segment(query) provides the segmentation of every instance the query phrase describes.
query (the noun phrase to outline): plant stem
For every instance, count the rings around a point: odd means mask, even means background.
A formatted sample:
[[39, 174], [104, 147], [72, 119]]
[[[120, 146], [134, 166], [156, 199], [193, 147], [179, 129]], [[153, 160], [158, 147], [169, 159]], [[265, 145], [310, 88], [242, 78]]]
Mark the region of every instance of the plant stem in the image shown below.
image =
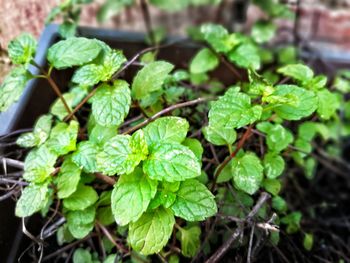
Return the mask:
[[114, 178], [104, 175], [100, 173], [95, 173], [95, 175], [94, 173], [95, 177], [103, 181], [108, 184], [113, 186], [116, 182], [116, 180]]
[[136, 126], [132, 127], [123, 133], [124, 134], [128, 134], [133, 132], [143, 127], [152, 122], [161, 116], [174, 110], [177, 109], [194, 105], [208, 101], [209, 100], [211, 100], [207, 98], [200, 98], [193, 100], [177, 104], [171, 106], [157, 113]]
[[213, 184], [211, 188], [212, 193], [215, 190], [216, 184], [217, 179], [220, 174], [227, 164], [235, 157], [238, 152], [243, 146], [247, 139], [248, 139], [252, 132], [252, 125], [250, 125], [243, 135], [238, 143], [236, 148], [229, 156], [229, 157], [224, 160], [219, 167], [217, 171], [214, 175]]
[[152, 29], [151, 19], [147, 3], [145, 0], [140, 0], [140, 4], [143, 18], [145, 25], [147, 33], [150, 39], [152, 45], [155, 45], [155, 38], [154, 33]]

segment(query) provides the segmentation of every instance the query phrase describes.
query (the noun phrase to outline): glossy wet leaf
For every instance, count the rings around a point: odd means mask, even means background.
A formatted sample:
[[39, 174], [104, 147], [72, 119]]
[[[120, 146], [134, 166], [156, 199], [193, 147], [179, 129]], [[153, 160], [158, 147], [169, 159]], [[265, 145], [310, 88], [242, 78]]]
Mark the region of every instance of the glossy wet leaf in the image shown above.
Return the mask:
[[330, 91], [326, 89], [322, 89], [322, 90], [316, 92], [318, 99], [318, 105], [317, 112], [321, 119], [327, 120], [334, 116], [336, 112], [340, 107], [340, 103], [338, 98], [336, 94], [335, 93], [331, 93]]
[[157, 253], [166, 245], [172, 233], [173, 227], [175, 223], [174, 215], [171, 210], [160, 207], [160, 208], [146, 212], [141, 217], [138, 221], [130, 223], [129, 228], [129, 235], [128, 237], [132, 248], [144, 255], [147, 255]]
[[200, 26], [200, 31], [206, 41], [213, 47], [215, 51], [219, 52], [223, 52], [225, 53], [231, 50], [236, 44], [235, 40], [231, 37], [230, 36], [227, 30], [221, 25], [212, 24], [208, 23], [209, 24], [204, 24]]
[[143, 169], [146, 174], [151, 178], [155, 180], [173, 182], [177, 181], [181, 181], [199, 176], [201, 172], [201, 166], [199, 161], [191, 150], [184, 146], [180, 144], [174, 143], [160, 143], [162, 144], [157, 144], [151, 148], [149, 157], [144, 161]]
[[232, 170], [234, 183], [237, 188], [249, 194], [254, 194], [259, 188], [263, 178], [263, 167], [261, 164], [260, 160], [255, 153], [245, 153], [242, 157], [238, 158], [233, 158], [231, 168]]
[[85, 237], [92, 229], [93, 228], [96, 214], [96, 210], [94, 206], [92, 206], [83, 210], [77, 211], [69, 211], [66, 217], [67, 221], [68, 228], [69, 230], [75, 238], [80, 239]]
[[40, 211], [46, 204], [48, 197], [48, 185], [47, 183], [41, 184], [35, 184], [33, 183], [24, 188], [20, 197], [16, 204], [15, 215], [19, 217], [25, 217], [30, 216], [36, 212]]
[[173, 205], [170, 207], [176, 216], [180, 217], [188, 221], [200, 221], [212, 216], [217, 212], [217, 208], [214, 197], [210, 191], [206, 187], [206, 186], [196, 180], [187, 180], [182, 182], [179, 189], [176, 193], [177, 197]]
[[228, 56], [229, 60], [234, 63], [240, 67], [248, 69], [249, 68], [255, 69], [259, 69], [260, 67], [260, 62], [261, 64], [260, 58], [257, 47], [252, 44], [248, 43], [245, 43], [240, 45], [229, 53]]
[[148, 145], [151, 145], [156, 143], [167, 142], [174, 142], [181, 143], [186, 137], [189, 128], [189, 124], [187, 120], [183, 118], [172, 116], [164, 117], [160, 118], [149, 124], [144, 128], [145, 137]]
[[214, 69], [218, 66], [219, 62], [218, 58], [211, 50], [207, 48], [203, 48], [198, 52], [192, 60], [189, 68], [191, 73], [195, 74], [204, 73], [210, 71]]
[[61, 199], [66, 198], [76, 191], [80, 178], [81, 173], [81, 169], [69, 158], [67, 158], [63, 163], [57, 176], [56, 182], [57, 188], [57, 196]]
[[136, 99], [143, 99], [152, 92], [157, 91], [161, 89], [164, 81], [168, 75], [174, 67], [173, 65], [167, 62], [163, 61], [156, 61], [151, 63], [150, 63], [145, 66], [140, 70], [139, 70], [134, 79], [132, 85], [132, 96]]
[[93, 187], [80, 184], [77, 188], [76, 191], [63, 201], [63, 205], [66, 209], [71, 210], [83, 210], [92, 205], [98, 200], [98, 195], [96, 191], [95, 191]]
[[129, 174], [122, 175], [119, 179], [113, 190], [111, 199], [112, 201], [112, 210], [115, 220], [118, 225], [125, 225], [131, 222], [137, 221], [146, 210], [151, 200], [155, 196], [157, 189], [157, 181], [151, 180], [143, 173], [141, 169], [136, 169], [133, 173]]
[[99, 54], [101, 50], [101, 46], [97, 41], [93, 39], [89, 39], [81, 37], [72, 37], [65, 40], [60, 41], [52, 46], [48, 49], [47, 58], [50, 64], [57, 69], [62, 69], [71, 67], [76, 66], [80, 66], [87, 63], [91, 62]]
[[276, 178], [281, 175], [285, 167], [285, 163], [283, 158], [279, 155], [275, 153], [271, 152], [270, 152], [266, 154], [265, 155], [263, 161], [264, 166], [264, 170], [267, 178], [273, 179]]
[[250, 97], [246, 94], [240, 92], [238, 88], [234, 87], [229, 89], [226, 93], [217, 100], [211, 103], [210, 111], [208, 115], [209, 119], [209, 126], [223, 127], [227, 129], [241, 128], [242, 127], [252, 123], [260, 119], [262, 112], [262, 107], [258, 105], [252, 106]]
[[278, 69], [277, 72], [296, 80], [302, 82], [308, 81], [312, 79], [314, 75], [313, 71], [307, 66], [302, 64], [290, 64]]
[[201, 161], [204, 150], [201, 143], [198, 139], [192, 138], [187, 138], [181, 143], [190, 149], [195, 155], [199, 161]]
[[203, 133], [204, 136], [206, 140], [215, 145], [221, 146], [222, 145], [230, 145], [235, 141], [237, 137], [237, 133], [236, 132], [233, 128], [219, 127], [215, 126], [215, 124], [213, 125], [209, 125], [205, 127], [202, 129]]
[[88, 64], [83, 66], [76, 70], [72, 78], [72, 82], [76, 83], [80, 85], [92, 86], [100, 82], [102, 74], [103, 74], [103, 66], [99, 65], [92, 64]]
[[72, 156], [72, 160], [78, 167], [82, 168], [85, 172], [89, 173], [93, 173], [97, 171], [96, 156], [100, 150], [98, 146], [94, 143], [90, 141], [83, 141], [78, 144], [77, 147], [76, 151], [74, 152]]
[[128, 113], [130, 108], [131, 100], [129, 86], [127, 82], [122, 80], [113, 81], [113, 85], [104, 84], [98, 87], [96, 94], [92, 97], [92, 113], [97, 123], [102, 126], [117, 126], [121, 124], [124, 120]]
[[259, 130], [267, 134], [266, 138], [266, 142], [270, 151], [276, 152], [276, 153], [280, 152], [285, 149], [292, 143], [294, 139], [292, 133], [281, 125], [279, 124], [272, 124], [268, 122], [262, 122], [257, 125], [258, 130]]

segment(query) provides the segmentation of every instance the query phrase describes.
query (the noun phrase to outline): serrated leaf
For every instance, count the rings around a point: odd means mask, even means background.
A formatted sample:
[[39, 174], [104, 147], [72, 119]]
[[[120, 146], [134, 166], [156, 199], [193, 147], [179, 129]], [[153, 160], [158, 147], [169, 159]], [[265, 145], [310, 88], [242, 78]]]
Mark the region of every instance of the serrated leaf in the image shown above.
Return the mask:
[[22, 94], [23, 91], [29, 79], [31, 78], [29, 72], [25, 70], [25, 69], [22, 65], [11, 70], [11, 72], [6, 76], [4, 80], [0, 86], [0, 112], [6, 111], [11, 105], [17, 101]]
[[123, 63], [127, 61], [127, 60], [123, 54], [123, 52], [119, 50], [111, 50], [104, 56], [103, 65], [103, 70], [101, 78], [102, 81], [108, 81], [113, 75], [121, 66]]
[[160, 207], [161, 208], [144, 213], [138, 221], [130, 223], [129, 228], [129, 235], [128, 237], [132, 248], [144, 255], [147, 255], [157, 253], [166, 245], [172, 233], [173, 228], [175, 221], [173, 214], [171, 210]]
[[26, 157], [24, 164], [24, 173], [23, 178], [28, 181], [38, 183], [44, 182], [48, 178], [49, 178], [51, 173], [55, 170], [54, 166], [56, 162], [57, 155], [50, 150], [46, 145], [43, 145], [38, 148], [30, 151]]
[[76, 210], [83, 210], [92, 205], [98, 200], [98, 195], [94, 189], [93, 187], [80, 184], [77, 188], [76, 191], [63, 201], [63, 205], [66, 209], [75, 211]]
[[74, 37], [76, 33], [77, 25], [75, 22], [69, 21], [64, 21], [63, 23], [59, 25], [58, 31], [61, 37], [65, 39], [67, 38]]
[[8, 54], [11, 60], [14, 64], [28, 64], [33, 57], [36, 51], [37, 43], [36, 39], [31, 35], [27, 33], [23, 33], [11, 41], [10, 42], [8, 48]]
[[96, 210], [94, 206], [92, 206], [80, 211], [69, 211], [66, 217], [67, 221], [68, 228], [71, 233], [75, 238], [80, 239], [85, 237], [92, 229], [93, 228], [96, 214]]
[[136, 99], [143, 99], [152, 92], [160, 90], [162, 87], [163, 83], [168, 75], [174, 67], [173, 65], [167, 62], [163, 61], [157, 61], [150, 63], [145, 66], [138, 72], [133, 81], [132, 86], [132, 96]]
[[81, 173], [81, 169], [69, 158], [66, 158], [63, 163], [57, 176], [56, 182], [57, 186], [57, 196], [61, 199], [66, 198], [76, 191], [80, 178]]
[[271, 152], [270, 152], [266, 154], [265, 154], [263, 162], [264, 166], [264, 170], [267, 178], [273, 179], [276, 178], [281, 175], [285, 167], [285, 163], [283, 158], [279, 155], [275, 153]]
[[275, 179], [266, 179], [263, 181], [263, 185], [266, 191], [270, 193], [274, 196], [277, 196], [280, 191], [281, 187], [281, 184], [279, 180]]
[[185, 227], [181, 228], [177, 235], [177, 237], [181, 243], [181, 253], [186, 257], [194, 257], [198, 251], [200, 247], [200, 239], [201, 231], [200, 227], [196, 226], [187, 226], [189, 227]]
[[33, 132], [29, 132], [22, 134], [21, 135], [16, 141], [17, 144], [23, 147], [32, 147], [43, 144], [48, 138], [51, 130], [52, 116], [48, 115], [42, 115], [37, 121], [34, 127], [34, 131]]
[[207, 48], [203, 48], [198, 52], [192, 60], [189, 68], [191, 73], [195, 74], [204, 73], [205, 73], [214, 69], [218, 66], [219, 62], [218, 58], [211, 50]]
[[97, 155], [99, 151], [99, 147], [94, 143], [90, 141], [83, 141], [78, 144], [77, 149], [72, 155], [72, 160], [78, 167], [82, 168], [85, 172], [90, 173], [92, 173], [97, 172], [96, 155]]
[[223, 52], [225, 53], [229, 51], [237, 44], [234, 38], [231, 37], [226, 29], [221, 25], [210, 24], [208, 23], [209, 24], [204, 24], [200, 27], [200, 31], [202, 34], [205, 40], [213, 47], [215, 51], [219, 52]]
[[259, 21], [255, 23], [252, 29], [252, 33], [251, 34], [254, 40], [258, 43], [264, 43], [270, 41], [275, 35], [275, 34], [277, 27], [275, 24], [269, 21]]
[[212, 102], [208, 116], [209, 118], [209, 126], [223, 127], [227, 129], [241, 128], [242, 127], [252, 123], [260, 119], [262, 112], [262, 107], [258, 105], [254, 106], [251, 105], [251, 100], [249, 96], [243, 93], [239, 92], [239, 90], [236, 86], [235, 88], [231, 88], [222, 96], [216, 101]]
[[199, 176], [201, 172], [201, 166], [199, 161], [196, 157], [193, 152], [188, 149], [187, 147], [180, 144], [174, 143], [163, 143], [155, 145], [151, 150], [149, 157], [144, 161], [143, 170], [150, 178], [161, 181], [166, 181], [170, 182], [181, 181]]
[[257, 47], [250, 43], [243, 43], [236, 48], [229, 52], [228, 57], [230, 61], [243, 68], [249, 69], [250, 68], [255, 69], [259, 69], [261, 63], [260, 58]]
[[112, 86], [105, 84], [101, 85], [92, 99], [92, 113], [97, 123], [103, 126], [117, 126], [121, 124], [124, 120], [128, 113], [130, 108], [131, 100], [129, 86], [127, 82], [122, 80], [115, 80]]
[[204, 151], [204, 150], [200, 141], [194, 138], [186, 138], [182, 143], [182, 144], [190, 149], [195, 155], [200, 162], [202, 159], [202, 155]]
[[48, 50], [47, 59], [52, 66], [57, 69], [62, 69], [71, 67], [76, 66], [80, 66], [87, 63], [91, 62], [100, 53], [101, 49], [101, 45], [97, 41], [93, 39], [89, 39], [81, 37], [72, 37], [65, 40], [60, 41], [52, 46]]
[[279, 124], [273, 124], [266, 122], [262, 122], [257, 125], [258, 130], [259, 130], [267, 134], [266, 141], [267, 144], [269, 149], [270, 150], [277, 153], [280, 152], [286, 148], [292, 143], [294, 139], [292, 133], [281, 125]]
[[321, 119], [327, 120], [334, 116], [336, 112], [339, 108], [340, 107], [340, 103], [336, 94], [335, 93], [331, 93], [330, 91], [326, 89], [322, 89], [322, 90], [316, 92], [318, 99], [318, 105], [317, 112]]
[[92, 64], [88, 64], [83, 66], [76, 70], [72, 78], [72, 82], [79, 84], [79, 85], [92, 86], [100, 82], [102, 74], [103, 74], [103, 66], [99, 65]]
[[97, 161], [97, 170], [102, 172], [107, 175], [122, 174], [130, 174], [140, 162], [146, 158], [148, 151], [145, 139], [140, 133], [143, 131], [139, 129], [137, 137], [135, 134], [132, 139], [132, 137], [128, 135], [117, 135], [109, 140], [104, 144], [102, 152], [98, 153], [96, 157]]
[[233, 179], [236, 187], [241, 190], [251, 195], [255, 193], [259, 188], [263, 178], [263, 166], [262, 166], [259, 158], [253, 153], [245, 153], [242, 157], [233, 159], [231, 167], [233, 175]]
[[221, 146], [222, 145], [230, 145], [236, 141], [237, 135], [236, 131], [232, 128], [218, 127], [214, 125], [209, 125], [205, 127], [202, 129], [205, 139], [215, 145]]
[[310, 80], [313, 78], [314, 74], [312, 70], [307, 66], [302, 64], [291, 64], [287, 65], [278, 69], [277, 72], [301, 82], [305, 82]]
[[122, 226], [128, 224], [128, 223], [137, 221], [146, 210], [151, 200], [155, 196], [157, 189], [157, 181], [151, 180], [144, 174], [140, 168], [135, 170], [132, 174], [123, 175], [119, 178], [118, 182], [114, 188], [112, 194], [111, 201], [112, 199], [112, 210], [115, 220], [117, 224]]
[[[69, 92], [63, 94], [63, 98], [64, 98], [70, 110], [81, 102], [87, 94], [87, 87], [81, 86], [76, 86]], [[67, 110], [64, 105], [61, 99], [57, 98], [55, 102], [52, 105], [50, 110], [51, 114], [57, 117], [58, 119], [62, 121], [68, 114]]]
[[217, 212], [217, 208], [213, 194], [206, 188], [206, 186], [196, 180], [187, 180], [182, 182], [179, 189], [176, 193], [177, 197], [173, 205], [170, 207], [176, 216], [180, 217], [188, 221], [200, 221], [212, 216]]
[[304, 117], [311, 115], [317, 108], [318, 104], [318, 100], [314, 92], [309, 90], [306, 90], [294, 85], [278, 85], [275, 90], [272, 94], [272, 96], [278, 96], [286, 98], [289, 102], [274, 107], [274, 110], [277, 114], [280, 117], [287, 120], [298, 120]]
[[149, 124], [144, 128], [145, 137], [148, 145], [164, 142], [175, 142], [180, 143], [185, 140], [189, 128], [189, 124], [187, 120], [183, 118], [172, 116], [164, 117], [160, 118]]
[[73, 120], [69, 124], [61, 122], [57, 124], [53, 128], [51, 132], [50, 136], [46, 144], [48, 148], [58, 155], [64, 155], [76, 149], [76, 143], [78, 132], [79, 127], [79, 123], [78, 122]]
[[155, 196], [151, 201], [149, 205], [148, 210], [157, 208], [162, 205], [163, 207], [168, 208], [175, 202], [176, 198], [176, 194], [173, 193], [166, 189], [161, 189], [163, 190], [158, 190]]
[[36, 212], [40, 211], [46, 204], [47, 203], [48, 195], [48, 185], [49, 184], [46, 183], [42, 184], [31, 184], [24, 188], [20, 197], [16, 204], [15, 215], [19, 217], [25, 217], [30, 216]]

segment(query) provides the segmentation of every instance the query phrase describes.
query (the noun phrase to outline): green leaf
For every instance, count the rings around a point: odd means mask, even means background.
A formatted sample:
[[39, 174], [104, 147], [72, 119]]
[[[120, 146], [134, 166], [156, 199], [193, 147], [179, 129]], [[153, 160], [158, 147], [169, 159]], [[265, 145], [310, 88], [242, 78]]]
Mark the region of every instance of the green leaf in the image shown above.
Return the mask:
[[63, 200], [63, 205], [66, 209], [73, 210], [83, 210], [92, 205], [98, 200], [98, 195], [94, 189], [93, 187], [89, 186], [82, 185], [78, 185], [77, 190], [67, 198]]
[[167, 117], [162, 117], [147, 125], [144, 129], [145, 137], [148, 145], [165, 142], [175, 142], [180, 143], [184, 141], [186, 137], [189, 128], [189, 124], [187, 120], [183, 118], [172, 116]]
[[233, 62], [239, 66], [246, 69], [250, 68], [255, 69], [259, 69], [261, 63], [258, 48], [252, 44], [248, 43], [243, 43], [236, 48], [229, 52], [228, 57], [231, 62]]
[[211, 50], [207, 48], [203, 48], [198, 52], [192, 60], [189, 68], [191, 73], [194, 74], [205, 73], [214, 69], [218, 66], [219, 62], [218, 58]]
[[60, 41], [52, 46], [48, 50], [47, 59], [52, 66], [57, 69], [62, 69], [71, 67], [76, 66], [80, 66], [87, 63], [91, 62], [100, 53], [101, 49], [101, 45], [97, 41], [93, 39], [89, 39], [81, 37], [72, 37], [65, 40]]
[[127, 82], [122, 80], [115, 80], [112, 86], [105, 84], [101, 85], [97, 90], [95, 94], [92, 98], [92, 113], [97, 123], [103, 126], [117, 126], [121, 124], [124, 120], [128, 113], [130, 108], [131, 100], [129, 86]]
[[308, 251], [311, 251], [313, 246], [314, 241], [314, 237], [313, 234], [305, 233], [304, 240], [303, 239], [303, 244], [304, 248]]
[[199, 140], [192, 138], [186, 138], [184, 142], [183, 140], [183, 145], [188, 147], [195, 155], [199, 161], [201, 161], [204, 150], [202, 146], [202, 145]]
[[287, 232], [288, 234], [292, 234], [296, 232], [300, 229], [300, 223], [302, 216], [301, 212], [297, 211], [295, 212], [293, 212], [282, 218], [281, 219], [281, 223], [287, 225]]
[[274, 196], [272, 199], [272, 207], [276, 210], [283, 213], [284, 212], [288, 209], [286, 201], [281, 197], [279, 196]]
[[10, 42], [8, 48], [8, 54], [11, 60], [14, 64], [28, 64], [33, 57], [36, 51], [37, 43], [34, 37], [31, 35], [27, 33], [23, 33], [11, 41]]
[[139, 163], [147, 157], [148, 151], [145, 139], [142, 130], [140, 130], [132, 136], [126, 135], [117, 135], [109, 140], [104, 144], [102, 152], [98, 153], [96, 157], [97, 161], [97, 170], [102, 172], [107, 175], [124, 174], [128, 174], [132, 172]]
[[79, 123], [77, 121], [73, 120], [69, 122], [69, 124], [61, 122], [57, 124], [56, 125], [52, 130], [48, 141], [47, 142], [47, 147], [51, 150], [58, 155], [64, 155], [76, 149], [76, 143], [78, 132], [79, 127]]
[[58, 31], [61, 37], [65, 39], [67, 38], [74, 37], [76, 33], [77, 28], [77, 24], [75, 22], [69, 21], [64, 21], [63, 23], [59, 25]]
[[225, 145], [230, 145], [234, 143], [237, 137], [237, 133], [236, 132], [233, 128], [219, 127], [215, 126], [215, 123], [214, 125], [210, 125], [203, 128], [202, 131], [206, 140], [213, 144], [218, 146]]
[[150, 255], [148, 254], [158, 253], [167, 243], [172, 233], [173, 228], [175, 221], [173, 214], [170, 209], [161, 208], [144, 213], [138, 221], [130, 223], [129, 228], [129, 235], [128, 237], [132, 248], [144, 255]]
[[105, 127], [100, 125], [96, 124], [92, 129], [89, 135], [89, 140], [94, 143], [100, 146], [103, 146], [104, 143], [110, 139], [118, 134], [118, 130], [116, 126]]
[[181, 181], [199, 176], [201, 172], [201, 166], [200, 162], [196, 157], [193, 152], [186, 147], [180, 144], [174, 143], [162, 143], [154, 146], [151, 150], [149, 157], [144, 161], [143, 168], [144, 172], [151, 178], [155, 180], [173, 182], [177, 181]]
[[301, 82], [305, 82], [310, 80], [313, 78], [314, 74], [312, 70], [307, 66], [302, 64], [290, 64], [288, 65], [287, 65], [278, 69], [277, 72], [284, 75], [292, 78], [296, 80]]
[[100, 82], [102, 74], [103, 74], [103, 66], [99, 65], [92, 64], [88, 64], [83, 66], [76, 70], [72, 78], [72, 82], [79, 84], [79, 85], [92, 86]]
[[66, 217], [67, 218], [67, 222], [68, 228], [71, 233], [75, 238], [80, 239], [84, 238], [87, 234], [88, 235], [93, 228], [96, 214], [96, 210], [94, 206], [92, 206], [80, 211], [69, 211]]
[[189, 1], [187, 0], [150, 0], [150, 3], [161, 9], [165, 11], [172, 12], [180, 11], [181, 10], [185, 8], [189, 5]]
[[179, 189], [176, 193], [177, 197], [173, 205], [170, 207], [176, 216], [180, 217], [188, 221], [200, 221], [214, 215], [217, 211], [217, 207], [215, 202], [215, 198], [211, 192], [202, 184], [196, 180], [187, 180], [182, 182]]
[[61, 199], [66, 198], [76, 191], [80, 179], [81, 171], [81, 170], [70, 158], [66, 158], [63, 163], [57, 176], [56, 185], [57, 183], [57, 196]]
[[3, 82], [0, 86], [0, 112], [6, 111], [11, 105], [17, 101], [22, 94], [23, 91], [29, 79], [31, 78], [29, 72], [25, 70], [26, 69], [22, 66], [12, 69], [11, 71], [5, 78]]
[[247, 153], [240, 157], [233, 158], [231, 167], [233, 175], [233, 179], [235, 184], [237, 188], [251, 195], [255, 193], [259, 188], [263, 178], [263, 166], [262, 166], [259, 158], [253, 153]]
[[289, 102], [279, 105], [277, 104], [274, 108], [274, 110], [277, 114], [280, 117], [287, 120], [299, 120], [304, 117], [311, 115], [317, 108], [318, 104], [318, 100], [314, 92], [309, 90], [306, 90], [294, 85], [278, 85], [275, 90], [272, 94], [272, 96], [279, 96], [288, 100]]
[[19, 217], [25, 217], [30, 216], [36, 212], [40, 211], [46, 204], [47, 203], [48, 195], [48, 185], [49, 184], [46, 183], [42, 184], [31, 184], [24, 188], [20, 197], [16, 204], [15, 215]]
[[273, 22], [267, 21], [259, 21], [255, 23], [252, 29], [252, 33], [251, 34], [253, 38], [256, 42], [260, 44], [263, 43], [270, 41], [275, 35], [277, 27]]
[[82, 248], [79, 248], [75, 250], [73, 256], [73, 263], [92, 263], [92, 256], [89, 251]]
[[103, 65], [103, 70], [101, 78], [102, 81], [106, 81], [110, 80], [114, 73], [121, 67], [123, 63], [127, 61], [127, 60], [123, 54], [123, 52], [119, 50], [111, 50], [104, 56]]
[[266, 179], [263, 181], [263, 185], [267, 192], [271, 193], [273, 196], [277, 196], [281, 189], [281, 182], [276, 179]]
[[211, 24], [207, 23], [209, 24], [204, 24], [200, 27], [200, 31], [202, 34], [205, 40], [213, 47], [215, 51], [219, 52], [223, 52], [225, 53], [229, 51], [237, 44], [234, 38], [231, 37], [228, 32], [224, 27], [220, 25]]
[[[68, 105], [68, 106], [70, 110], [81, 102], [87, 94], [88, 89], [86, 88], [88, 87], [80, 86], [76, 86], [69, 92], [63, 94], [63, 97]], [[64, 105], [61, 99], [57, 98], [55, 102], [52, 105], [50, 110], [51, 114], [57, 117], [58, 119], [62, 121], [68, 114], [67, 110]]]
[[32, 147], [37, 146], [42, 144], [48, 139], [51, 129], [52, 120], [52, 116], [48, 115], [42, 115], [37, 121], [34, 127], [34, 131], [21, 134], [21, 136], [17, 139], [16, 143], [21, 146], [24, 147]]
[[162, 205], [163, 207], [168, 208], [175, 202], [176, 198], [176, 194], [175, 194], [167, 189], [161, 189], [163, 190], [158, 190], [158, 191], [155, 196], [151, 201], [149, 205], [148, 209], [153, 209], [157, 208]]
[[106, 206], [108, 207], [102, 207], [98, 208], [97, 213], [97, 220], [102, 224], [107, 226], [112, 224], [116, 222], [115, 221], [112, 211], [111, 206]]
[[200, 247], [200, 239], [201, 231], [200, 227], [196, 226], [190, 226], [186, 227], [180, 228], [180, 230], [177, 235], [176, 235], [179, 240], [181, 243], [181, 253], [186, 257], [194, 257], [198, 251]]
[[88, 173], [92, 173], [97, 172], [96, 156], [100, 150], [98, 146], [94, 143], [90, 141], [83, 141], [78, 144], [77, 150], [73, 153], [72, 157], [72, 161], [78, 166]]
[[150, 63], [145, 66], [138, 72], [133, 81], [132, 88], [132, 96], [136, 99], [143, 99], [152, 92], [160, 90], [165, 80], [174, 67], [173, 65], [167, 62], [163, 61], [157, 61]]
[[269, 149], [270, 150], [277, 153], [280, 152], [289, 146], [293, 141], [293, 137], [292, 133], [281, 125], [279, 124], [273, 124], [266, 122], [262, 122], [257, 125], [258, 130], [259, 130], [267, 134], [266, 141], [267, 144]]
[[276, 178], [281, 175], [285, 167], [285, 163], [283, 158], [279, 155], [273, 152], [268, 152], [270, 153], [265, 154], [263, 162], [264, 166], [264, 170], [267, 178], [272, 179]]
[[55, 154], [44, 145], [43, 145], [38, 148], [30, 151], [25, 160], [24, 165], [24, 173], [23, 178], [28, 181], [38, 183], [44, 182], [48, 178], [49, 178], [51, 173], [55, 170], [54, 166], [56, 162], [57, 155]]
[[119, 178], [118, 182], [114, 188], [112, 194], [111, 201], [112, 199], [112, 212], [117, 223], [117, 224], [122, 226], [128, 224], [128, 223], [137, 221], [146, 210], [151, 200], [155, 196], [157, 189], [157, 182], [150, 179], [144, 174], [141, 169], [137, 169], [131, 174], [123, 175]]
[[239, 92], [239, 90], [236, 86], [235, 88], [231, 88], [222, 96], [218, 100], [211, 103], [211, 107], [208, 115], [209, 119], [209, 126], [214, 126], [219, 128], [223, 127], [227, 129], [241, 128], [242, 127], [252, 123], [260, 119], [262, 112], [262, 107], [258, 105], [255, 106], [251, 106], [251, 100], [249, 96], [243, 93]]
[[335, 93], [331, 93], [330, 91], [326, 89], [322, 89], [322, 90], [316, 92], [318, 99], [318, 105], [317, 112], [321, 119], [327, 120], [334, 116], [336, 112], [339, 108], [340, 107], [340, 103], [336, 94]]
[[297, 54], [296, 55], [297, 51], [296, 48], [293, 46], [285, 46], [287, 47], [283, 47], [278, 50], [278, 62], [281, 64], [287, 64], [294, 63], [296, 62]]

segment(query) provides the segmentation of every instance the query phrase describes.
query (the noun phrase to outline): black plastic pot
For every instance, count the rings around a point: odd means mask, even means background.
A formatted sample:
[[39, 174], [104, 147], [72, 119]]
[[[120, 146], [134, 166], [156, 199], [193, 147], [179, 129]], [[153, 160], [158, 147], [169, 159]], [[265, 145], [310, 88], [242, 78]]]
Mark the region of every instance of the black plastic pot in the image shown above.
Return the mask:
[[[5, 113], [0, 114], [0, 136], [19, 129], [31, 128], [38, 116], [48, 112], [50, 106], [56, 98], [56, 96], [45, 79], [33, 79], [28, 83], [20, 100]], [[21, 223], [20, 219], [14, 216], [14, 203], [11, 199], [0, 203], [0, 253], [2, 262], [16, 262], [19, 255], [26, 247], [29, 243], [29, 239], [23, 235]], [[142, 33], [134, 33], [83, 27], [78, 28], [78, 35], [89, 38], [96, 38], [105, 42], [113, 48], [123, 50], [125, 56], [129, 59], [148, 46], [144, 42], [146, 36]], [[187, 68], [187, 64], [195, 53], [199, 46], [175, 37], [167, 38], [165, 43], [176, 43], [159, 50], [158, 58], [171, 62], [178, 68]], [[40, 39], [35, 61], [42, 66], [46, 66], [46, 53], [48, 48], [60, 39], [57, 25], [50, 25], [45, 28]], [[67, 70], [63, 71], [54, 71], [52, 75], [59, 87], [64, 91], [67, 87], [72, 75], [72, 70]], [[212, 74], [225, 83], [232, 83], [236, 79], [226, 67], [222, 66]], [[28, 219], [27, 226], [33, 234], [38, 234], [43, 223], [40, 216], [35, 216]], [[138, 67], [132, 66], [125, 71], [125, 74], [121, 77], [131, 82], [131, 79]], [[33, 74], [38, 74], [37, 69], [33, 67], [30, 69]]]

